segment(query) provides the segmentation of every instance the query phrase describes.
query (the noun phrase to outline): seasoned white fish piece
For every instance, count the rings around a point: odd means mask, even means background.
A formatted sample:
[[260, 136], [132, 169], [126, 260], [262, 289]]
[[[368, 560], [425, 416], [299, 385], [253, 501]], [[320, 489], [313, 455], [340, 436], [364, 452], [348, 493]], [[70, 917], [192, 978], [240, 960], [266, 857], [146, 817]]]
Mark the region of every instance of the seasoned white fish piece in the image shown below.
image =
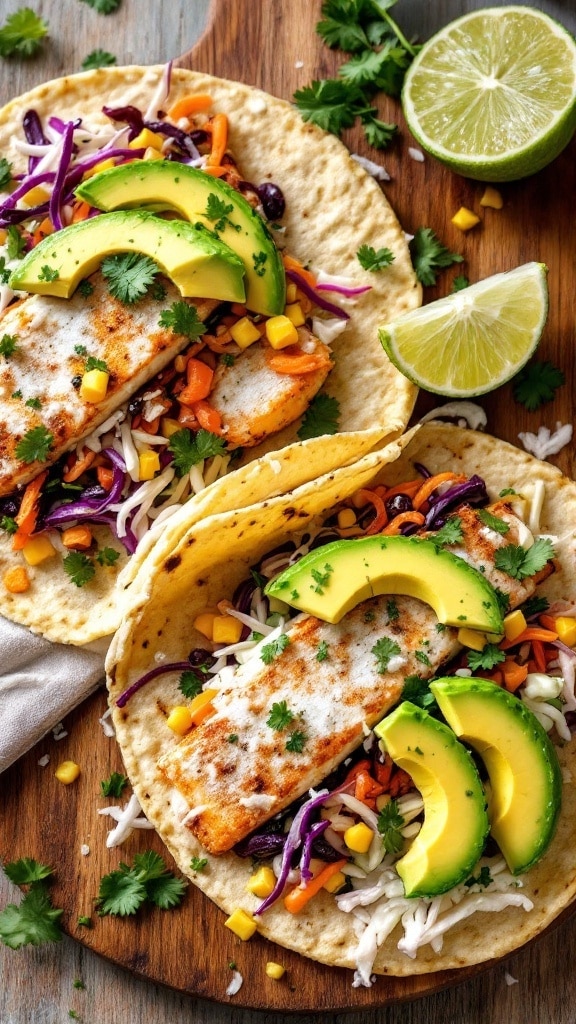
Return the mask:
[[[182, 297], [176, 288], [166, 280], [166, 296], [162, 301], [146, 296], [136, 303], [129, 305], [112, 298], [101, 275], [96, 274], [89, 278], [94, 290], [87, 298], [78, 289], [71, 300], [32, 294], [9, 307], [0, 321], [0, 334], [16, 338], [16, 348], [10, 358], [0, 357], [0, 495], [9, 493], [35, 476], [92, 431], [189, 343], [189, 338], [159, 326], [160, 313]], [[84, 372], [87, 356], [104, 361], [111, 372], [105, 401], [95, 404], [84, 402], [72, 382]], [[16, 450], [19, 442], [31, 429], [43, 427], [53, 438], [44, 461], [27, 462], [17, 457]], [[219, 304], [210, 300], [193, 302], [202, 320]]]
[[[286, 630], [288, 645], [267, 665], [257, 655], [238, 668], [233, 683], [214, 698], [215, 714], [189, 733], [158, 762], [159, 772], [181, 792], [191, 809], [185, 823], [211, 854], [226, 853], [241, 839], [321, 781], [364, 740], [366, 726], [372, 727], [400, 698], [407, 675], [429, 678], [461, 649], [456, 628], [440, 627], [433, 609], [414, 598], [381, 596], [360, 604], [336, 624], [329, 624], [307, 615], [299, 615]], [[511, 607], [517, 606], [535, 591], [536, 577], [518, 581], [493, 568], [496, 548], [526, 539], [526, 529], [503, 504], [490, 509], [511, 527], [504, 536], [486, 529], [474, 509], [459, 509], [463, 540], [453, 551], [481, 570], [490, 582], [509, 596]], [[272, 706], [283, 702], [292, 716], [280, 730], [268, 724]], [[294, 732], [306, 737], [299, 750], [286, 749]], [[317, 659], [321, 643], [327, 657]]]

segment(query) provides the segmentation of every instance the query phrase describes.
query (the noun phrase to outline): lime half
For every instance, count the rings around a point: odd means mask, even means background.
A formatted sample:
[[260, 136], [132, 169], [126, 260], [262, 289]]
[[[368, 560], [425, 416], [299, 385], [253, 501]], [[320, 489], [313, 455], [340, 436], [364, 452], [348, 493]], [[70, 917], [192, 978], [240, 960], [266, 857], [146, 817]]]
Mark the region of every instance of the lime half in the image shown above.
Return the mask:
[[508, 272], [494, 275], [467, 288], [405, 314], [380, 329], [379, 336], [386, 353], [399, 371], [424, 390], [445, 396], [462, 398], [476, 396], [495, 389], [515, 375], [532, 355], [540, 339], [546, 320], [548, 308], [547, 269], [543, 264], [531, 262]]
[[406, 75], [402, 96], [402, 104], [409, 129], [425, 150], [458, 173], [477, 180], [498, 181], [514, 180], [535, 173], [557, 156], [570, 140], [576, 128], [576, 41], [566, 29], [541, 11], [522, 6], [504, 6], [474, 11], [454, 21], [434, 36], [423, 46]]

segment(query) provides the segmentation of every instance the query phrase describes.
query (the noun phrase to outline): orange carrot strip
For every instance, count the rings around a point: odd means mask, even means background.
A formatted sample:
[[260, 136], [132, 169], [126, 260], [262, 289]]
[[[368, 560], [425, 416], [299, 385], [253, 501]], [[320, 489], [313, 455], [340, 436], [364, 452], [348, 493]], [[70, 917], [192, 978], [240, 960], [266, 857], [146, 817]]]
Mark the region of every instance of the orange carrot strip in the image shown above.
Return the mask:
[[346, 858], [327, 864], [316, 876], [309, 880], [305, 887], [297, 886], [285, 896], [283, 903], [287, 911], [293, 914], [297, 914], [303, 909], [313, 896], [315, 896], [332, 876], [338, 873], [347, 862]]
[[386, 755], [384, 763], [377, 762], [375, 766], [375, 775], [379, 784], [383, 786], [384, 792], [388, 789], [390, 782], [394, 765], [389, 755]]
[[354, 766], [353, 766], [345, 776], [344, 785], [349, 782], [356, 779], [358, 774], [363, 771], [369, 771], [371, 767], [371, 763], [369, 759], [362, 759]]
[[213, 166], [206, 164], [203, 169], [203, 172], [211, 175], [215, 177], [222, 177], [228, 172], [229, 168], [220, 166]]
[[555, 632], [556, 621], [551, 615], [541, 614], [538, 618], [539, 624], [543, 627], [550, 630]]
[[46, 217], [40, 224], [32, 235], [32, 243], [34, 247], [45, 237], [53, 233], [54, 231], [54, 227], [49, 217]]
[[449, 481], [456, 483], [464, 482], [467, 478], [463, 475], [448, 471], [433, 476], [424, 481], [414, 496], [413, 501], [413, 505], [415, 509], [419, 509], [441, 483]]
[[112, 486], [114, 478], [114, 473], [112, 468], [107, 466], [101, 465], [103, 466], [98, 466], [96, 471], [98, 482], [103, 489], [109, 491]]
[[176, 121], [182, 118], [208, 110], [212, 104], [212, 97], [207, 94], [191, 94], [176, 101], [169, 109], [167, 113], [168, 117]]
[[272, 350], [266, 350], [266, 362], [271, 369], [280, 374], [295, 375], [302, 375], [320, 370], [332, 364], [329, 356], [325, 350], [312, 353], [305, 353], [296, 346], [288, 346], [280, 351]]
[[517, 646], [528, 641], [540, 641], [544, 643], [553, 641], [558, 639], [558, 634], [554, 631], [535, 626], [529, 626], [513, 640], [504, 640], [499, 645], [501, 650], [506, 650], [514, 646]]
[[405, 523], [415, 523], [418, 525], [423, 525], [425, 521], [424, 515], [417, 511], [408, 511], [398, 515], [381, 531], [381, 535], [396, 535], [400, 533], [401, 526]]
[[212, 148], [206, 162], [208, 167], [220, 167], [225, 153], [228, 139], [228, 119], [226, 115], [222, 113], [218, 113], [211, 119], [212, 133]]
[[295, 258], [287, 254], [283, 254], [282, 258], [286, 270], [291, 270], [299, 274], [311, 287], [315, 288], [317, 284], [316, 276], [310, 271], [303, 267], [303, 265]]
[[544, 652], [544, 648], [542, 642], [538, 640], [532, 640], [532, 654], [537, 667], [537, 671], [544, 673], [546, 672], [546, 660]]
[[215, 409], [205, 400], [201, 400], [193, 403], [192, 410], [195, 415], [200, 426], [211, 433], [220, 434], [222, 430], [222, 420], [219, 412]]
[[355, 782], [355, 797], [363, 802], [369, 801], [373, 802], [376, 796], [381, 795], [384, 791], [384, 787], [378, 783], [376, 781], [368, 771], [361, 771], [357, 776]]
[[38, 514], [38, 501], [45, 481], [48, 475], [48, 470], [44, 470], [28, 484], [25, 490], [19, 511], [14, 518], [18, 525], [18, 530], [13, 534], [12, 543], [13, 550], [21, 550], [35, 527]]
[[355, 494], [355, 499], [362, 505], [370, 502], [374, 507], [376, 514], [374, 519], [365, 531], [366, 535], [373, 535], [378, 533], [387, 525], [388, 519], [383, 500], [374, 491], [367, 489], [361, 489]]
[[520, 665], [512, 659], [506, 659], [505, 663], [501, 663], [501, 669], [505, 688], [510, 692], [514, 692], [525, 680], [528, 674], [528, 664]]
[[208, 702], [192, 713], [192, 723], [197, 726], [207, 718], [214, 714], [216, 710], [212, 702]]
[[83, 524], [70, 527], [63, 531], [61, 536], [63, 545], [68, 548], [78, 550], [86, 550], [90, 548], [93, 540], [92, 532], [89, 527]]
[[63, 481], [67, 483], [72, 482], [79, 478], [85, 470], [89, 468], [94, 461], [97, 453], [88, 449], [86, 449], [82, 457], [78, 458], [68, 471], [63, 476]]
[[87, 219], [90, 213], [91, 208], [90, 204], [84, 201], [76, 201], [73, 206], [72, 223], [76, 223]]
[[187, 384], [178, 396], [180, 401], [184, 404], [188, 405], [192, 405], [196, 402], [206, 398], [209, 394], [212, 387], [214, 372], [207, 364], [197, 359], [191, 358], [187, 361], [186, 368], [186, 372]]

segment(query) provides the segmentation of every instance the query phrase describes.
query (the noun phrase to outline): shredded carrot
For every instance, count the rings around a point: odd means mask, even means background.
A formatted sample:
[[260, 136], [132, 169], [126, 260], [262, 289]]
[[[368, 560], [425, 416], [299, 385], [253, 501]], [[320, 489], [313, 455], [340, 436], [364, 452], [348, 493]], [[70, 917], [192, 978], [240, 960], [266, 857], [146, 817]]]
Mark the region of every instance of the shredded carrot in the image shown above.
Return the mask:
[[[231, 312], [234, 316], [230, 318], [232, 323], [236, 322], [237, 317], [244, 317], [247, 313], [247, 308], [244, 304], [238, 303], [233, 303], [231, 306]], [[228, 318], [223, 318], [225, 323]]]
[[267, 365], [277, 373], [297, 376], [321, 370], [332, 365], [329, 355], [324, 349], [311, 353], [306, 353], [296, 346], [289, 346], [281, 350], [266, 349], [265, 354]]
[[394, 767], [394, 763], [388, 754], [386, 754], [384, 763], [376, 762], [374, 771], [378, 783], [383, 786], [384, 791], [388, 790]]
[[91, 466], [95, 459], [97, 453], [86, 448], [82, 457], [76, 459], [76, 461], [66, 472], [63, 476], [63, 481], [67, 483], [75, 481], [77, 479]]
[[229, 168], [220, 166], [212, 166], [207, 164], [202, 168], [203, 172], [219, 178], [223, 176], [228, 172]]
[[529, 626], [513, 640], [503, 640], [500, 644], [500, 649], [505, 650], [529, 641], [539, 641], [543, 643], [554, 641], [558, 639], [558, 634], [554, 631], [535, 626]]
[[44, 470], [26, 486], [19, 511], [14, 517], [19, 529], [13, 534], [12, 545], [13, 550], [21, 550], [35, 528], [38, 515], [38, 504], [43, 485], [48, 475], [48, 470]]
[[354, 794], [357, 799], [373, 808], [375, 807], [375, 798], [384, 792], [384, 787], [376, 781], [368, 771], [362, 771], [357, 775], [355, 785], [355, 790]]
[[528, 674], [528, 665], [520, 665], [512, 659], [506, 659], [505, 663], [501, 663], [501, 669], [505, 688], [510, 692], [514, 692], [525, 680]]
[[552, 631], [556, 632], [556, 620], [551, 615], [541, 614], [538, 618], [539, 624], [543, 627]]
[[225, 153], [228, 139], [228, 119], [226, 115], [222, 113], [217, 113], [211, 120], [212, 147], [206, 162], [207, 167], [220, 167]]
[[90, 204], [84, 201], [78, 200], [73, 204], [73, 211], [71, 221], [73, 224], [87, 219], [90, 213], [91, 208]]
[[141, 419], [138, 425], [138, 429], [150, 435], [156, 435], [159, 431], [161, 420], [161, 416], [157, 416], [152, 420]]
[[311, 271], [306, 269], [297, 259], [287, 254], [283, 254], [282, 258], [286, 270], [291, 270], [297, 273], [310, 287], [315, 288], [317, 284], [316, 276]]
[[193, 403], [192, 410], [200, 426], [211, 433], [220, 435], [222, 431], [222, 421], [220, 413], [210, 405], [208, 401], [204, 400]]
[[401, 526], [405, 523], [414, 523], [418, 525], [423, 525], [425, 521], [424, 515], [417, 511], [407, 511], [396, 516], [381, 532], [381, 534], [390, 536], [399, 534], [401, 530]]
[[107, 491], [111, 490], [114, 478], [114, 473], [112, 468], [101, 464], [96, 470], [98, 482], [103, 489]]
[[437, 474], [425, 480], [417, 491], [413, 498], [413, 505], [416, 510], [420, 508], [441, 483], [449, 481], [456, 483], [464, 482], [467, 478], [463, 475], [448, 471]]
[[182, 118], [191, 116], [198, 113], [207, 111], [212, 104], [212, 97], [207, 94], [192, 94], [179, 99], [171, 106], [167, 112], [167, 116], [173, 120], [177, 121]]
[[213, 370], [205, 363], [196, 359], [189, 359], [186, 366], [187, 383], [178, 396], [178, 400], [186, 405], [192, 406], [194, 403], [206, 398], [209, 395], [212, 385], [214, 374]]
[[63, 531], [61, 537], [63, 545], [67, 548], [77, 550], [87, 550], [91, 547], [93, 539], [92, 533], [89, 527], [83, 523], [75, 526], [70, 527]]
[[331, 877], [339, 872], [347, 864], [347, 859], [344, 858], [332, 863], [327, 864], [316, 876], [309, 880], [305, 887], [297, 886], [285, 896], [283, 903], [287, 911], [293, 914], [297, 914], [303, 909], [313, 896], [317, 894]]
[[547, 665], [545, 656], [544, 647], [541, 641], [535, 639], [532, 642], [532, 654], [537, 667], [537, 671], [545, 674]]
[[388, 518], [383, 500], [375, 491], [367, 489], [360, 489], [355, 496], [355, 501], [360, 502], [360, 506], [370, 503], [374, 506], [376, 514], [375, 518], [371, 521], [365, 532], [367, 536], [379, 533], [388, 524]]
[[390, 487], [383, 485], [378, 485], [375, 489], [383, 499], [387, 500], [399, 494], [405, 495], [411, 498], [415, 495], [421, 486], [422, 480], [414, 480], [400, 483]]
[[353, 780], [355, 780], [358, 774], [363, 771], [369, 771], [371, 767], [371, 763], [369, 759], [366, 758], [361, 760], [349, 770], [345, 777], [343, 785], [345, 785]]
[[54, 232], [54, 227], [49, 217], [46, 217], [35, 230], [32, 236], [32, 240], [33, 246], [35, 246], [46, 237]]

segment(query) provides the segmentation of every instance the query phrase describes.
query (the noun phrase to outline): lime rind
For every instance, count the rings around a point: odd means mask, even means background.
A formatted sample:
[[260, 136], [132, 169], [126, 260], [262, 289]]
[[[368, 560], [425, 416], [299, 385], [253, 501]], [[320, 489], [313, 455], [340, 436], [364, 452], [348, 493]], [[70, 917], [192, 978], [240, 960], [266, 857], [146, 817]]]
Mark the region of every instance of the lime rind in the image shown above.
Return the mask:
[[471, 12], [448, 25], [425, 44], [413, 62], [406, 76], [402, 97], [404, 111], [409, 128], [424, 150], [457, 172], [479, 180], [500, 181], [513, 180], [536, 172], [557, 156], [568, 143], [576, 128], [576, 43], [564, 27], [542, 12], [522, 6], [508, 6]]
[[382, 327], [379, 336], [387, 355], [401, 373], [424, 390], [447, 397], [458, 398], [475, 397], [493, 390], [510, 380], [525, 364], [536, 349], [546, 322], [548, 310], [547, 270], [543, 264], [533, 262], [486, 279], [463, 290], [419, 308]]

